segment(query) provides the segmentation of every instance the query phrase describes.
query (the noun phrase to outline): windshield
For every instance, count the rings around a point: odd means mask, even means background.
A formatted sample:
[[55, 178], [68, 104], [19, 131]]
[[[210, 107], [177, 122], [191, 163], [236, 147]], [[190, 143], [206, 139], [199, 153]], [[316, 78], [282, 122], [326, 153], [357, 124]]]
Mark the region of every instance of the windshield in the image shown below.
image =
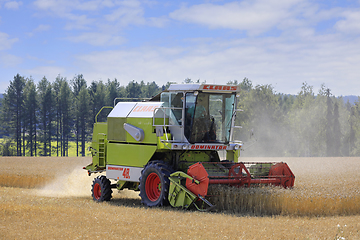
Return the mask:
[[185, 103], [185, 135], [190, 143], [195, 143], [199, 142], [208, 143], [229, 143], [231, 123], [234, 107], [235, 94], [228, 94], [200, 93], [196, 96], [192, 93], [187, 93]]

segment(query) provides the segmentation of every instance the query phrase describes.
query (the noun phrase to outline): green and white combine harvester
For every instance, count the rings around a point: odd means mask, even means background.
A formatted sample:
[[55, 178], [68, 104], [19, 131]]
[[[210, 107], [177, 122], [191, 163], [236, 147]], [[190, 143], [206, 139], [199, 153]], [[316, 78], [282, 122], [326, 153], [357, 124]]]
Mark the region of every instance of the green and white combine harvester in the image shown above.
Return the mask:
[[96, 115], [95, 120], [91, 147], [92, 163], [84, 168], [88, 171], [89, 176], [93, 173], [106, 173], [106, 175], [96, 177], [93, 182], [92, 189], [92, 196], [95, 201], [107, 201], [111, 199], [112, 188], [140, 191], [141, 200], [143, 204], [150, 207], [168, 205], [184, 208], [194, 207], [200, 210], [208, 210], [214, 207], [208, 200], [208, 188], [210, 184], [222, 184], [237, 187], [248, 187], [262, 184], [289, 187], [293, 187], [295, 177], [286, 163], [246, 163], [237, 161], [241, 152], [242, 142], [234, 138], [234, 129], [241, 127], [235, 125], [237, 98], [241, 90], [238, 86], [203, 84], [173, 84], [166, 90], [149, 101], [143, 102], [118, 102], [107, 116], [107, 122], [98, 122]]

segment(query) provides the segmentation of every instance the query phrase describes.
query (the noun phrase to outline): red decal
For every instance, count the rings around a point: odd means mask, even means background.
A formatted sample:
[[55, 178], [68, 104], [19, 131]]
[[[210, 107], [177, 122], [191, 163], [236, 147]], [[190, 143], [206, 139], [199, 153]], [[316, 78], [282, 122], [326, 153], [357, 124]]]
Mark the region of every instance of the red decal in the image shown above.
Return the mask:
[[120, 167], [108, 167], [108, 170], [114, 170], [121, 171], [124, 169]]
[[128, 168], [124, 168], [123, 174], [122, 174], [125, 179], [129, 179], [130, 177], [130, 172], [129, 174], [130, 169]]
[[138, 106], [134, 108], [133, 112], [153, 112], [157, 106]]
[[226, 150], [227, 148], [227, 146], [221, 145], [191, 145], [190, 149], [191, 149], [195, 150], [193, 149], [209, 150]]
[[139, 110], [141, 107], [140, 106], [136, 106], [134, 110], [132, 111], [135, 112], [139, 112]]
[[237, 86], [220, 85], [203, 85], [202, 88], [204, 90], [211, 90], [228, 91], [237, 91]]

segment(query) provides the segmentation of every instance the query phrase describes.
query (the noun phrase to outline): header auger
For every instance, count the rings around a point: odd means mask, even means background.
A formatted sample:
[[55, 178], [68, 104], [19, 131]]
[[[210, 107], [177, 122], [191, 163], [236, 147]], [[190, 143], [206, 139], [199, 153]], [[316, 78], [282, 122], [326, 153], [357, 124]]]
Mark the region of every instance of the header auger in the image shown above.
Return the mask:
[[[89, 174], [105, 172], [106, 176], [95, 177], [92, 188], [92, 196], [95, 201], [106, 201], [111, 199], [112, 187], [121, 190], [126, 188], [139, 191], [142, 203], [149, 207], [165, 205], [169, 204], [174, 207], [188, 208], [192, 206], [200, 210], [208, 210], [214, 207], [207, 199], [209, 184], [220, 184], [238, 187], [248, 187], [265, 184], [279, 186], [286, 188], [293, 187], [295, 177], [286, 163], [251, 163], [239, 162], [240, 153], [242, 142], [234, 138], [234, 129], [241, 127], [235, 125], [237, 97], [241, 89], [237, 86], [204, 84], [174, 84], [159, 95], [146, 102], [118, 102], [107, 116], [107, 122], [98, 122], [96, 115], [91, 146], [92, 163], [84, 168]], [[226, 159], [221, 160], [219, 152], [226, 153]], [[116, 184], [111, 184], [110, 180], [116, 181]]]

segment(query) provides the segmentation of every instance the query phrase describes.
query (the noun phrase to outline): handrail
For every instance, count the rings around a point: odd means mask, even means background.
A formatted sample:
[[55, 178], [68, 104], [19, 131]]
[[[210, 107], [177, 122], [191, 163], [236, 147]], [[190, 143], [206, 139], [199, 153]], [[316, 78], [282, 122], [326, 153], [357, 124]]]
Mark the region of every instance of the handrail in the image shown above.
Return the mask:
[[[182, 119], [182, 123], [181, 125], [177, 125], [165, 124], [166, 122], [166, 118], [169, 118], [169, 116], [167, 116], [165, 111], [166, 109], [175, 110], [181, 110], [184, 108], [176, 107], [166, 107], [160, 106], [162, 107], [158, 107], [154, 109], [153, 118], [153, 126], [162, 126], [166, 127], [169, 126], [182, 127], [183, 125], [183, 115], [181, 119]], [[155, 119], [156, 113], [155, 115], [156, 110], [158, 110], [159, 109], [164, 109], [163, 114], [163, 124], [157, 125], [155, 125]]]
[[99, 114], [100, 114], [102, 110], [106, 108], [111, 109], [113, 109], [113, 107], [109, 106], [105, 106], [103, 107], [102, 107], [96, 115], [95, 118], [95, 123], [97, 123], [97, 118]]
[[[180, 139], [172, 140], [167, 138], [167, 127], [173, 127], [181, 129], [184, 127], [184, 121], [185, 121], [183, 113], [183, 108], [179, 107], [165, 107], [161, 106], [154, 109], [153, 116], [153, 126], [156, 127], [162, 127], [166, 135], [166, 139], [160, 139], [161, 142], [168, 143], [183, 143], [184, 141], [184, 136], [182, 131], [181, 137], [181, 141]], [[181, 124], [171, 124], [170, 118], [172, 118], [166, 113], [167, 111], [168, 110], [181, 110], [181, 114], [182, 114], [180, 119], [176, 119], [176, 116], [175, 118], [171, 120], [175, 123], [179, 120], [181, 120]], [[160, 122], [159, 124], [155, 124], [155, 119], [162, 119], [162, 123]], [[157, 110], [161, 110], [163, 112], [158, 114]], [[166, 123], [166, 119], [169, 119], [169, 123], [167, 125]]]

